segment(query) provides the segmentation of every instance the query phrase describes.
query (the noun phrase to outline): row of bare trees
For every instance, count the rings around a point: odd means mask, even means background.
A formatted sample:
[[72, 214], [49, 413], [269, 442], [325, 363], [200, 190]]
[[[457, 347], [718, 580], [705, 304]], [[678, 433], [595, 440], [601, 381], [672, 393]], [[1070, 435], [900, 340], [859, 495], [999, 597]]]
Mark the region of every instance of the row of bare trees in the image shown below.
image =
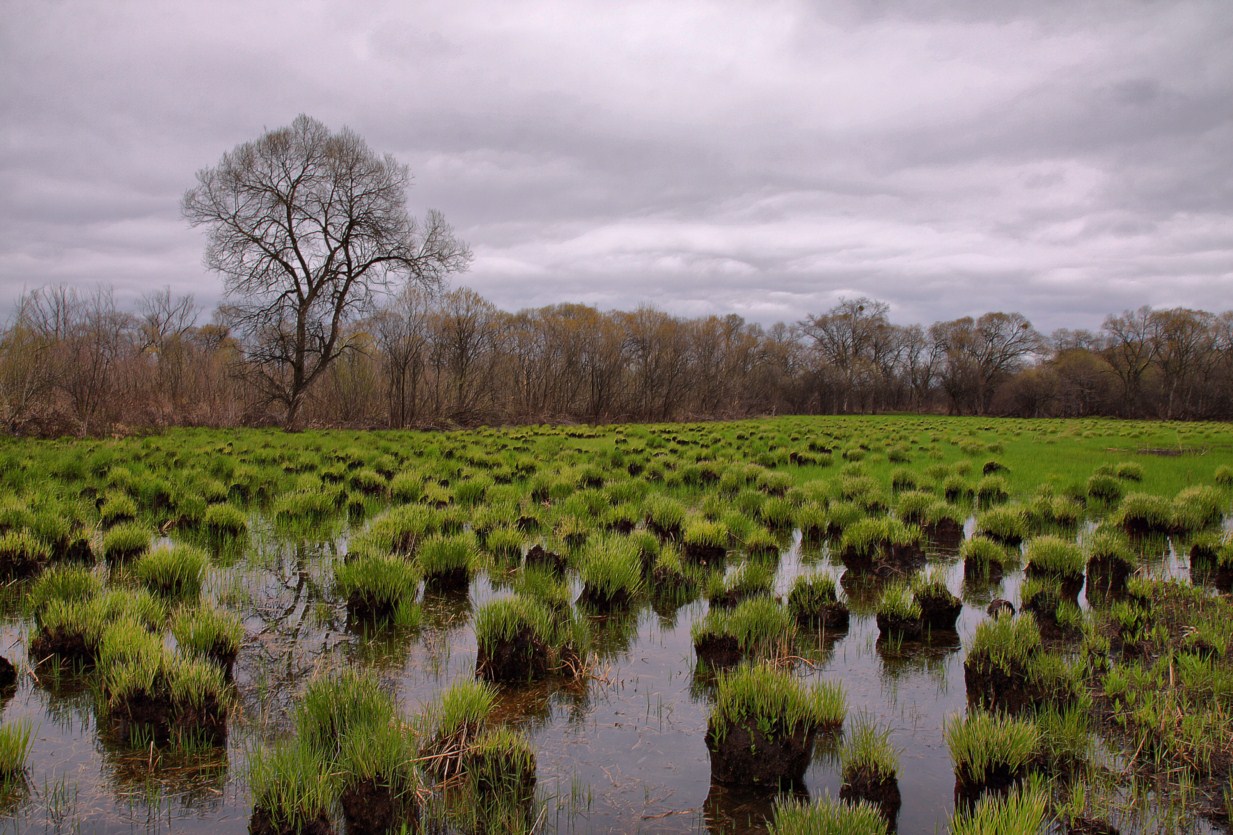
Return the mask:
[[[319, 376], [299, 408], [302, 424], [369, 427], [472, 425], [480, 423], [702, 419], [781, 413], [870, 413], [896, 411], [1043, 416], [1108, 416], [1222, 420], [1233, 416], [1233, 312], [1143, 308], [1108, 316], [1099, 331], [1065, 330], [1043, 337], [1021, 314], [994, 312], [921, 326], [893, 324], [886, 303], [865, 298], [844, 300], [827, 312], [766, 328], [732, 315], [685, 319], [645, 306], [632, 311], [605, 311], [572, 303], [506, 313], [468, 288], [435, 293], [410, 284], [348, 326], [338, 358]], [[225, 307], [206, 322], [192, 299], [162, 291], [143, 297], [133, 310], [119, 310], [110, 291], [47, 287], [24, 294], [0, 336], [0, 415], [8, 432], [26, 434], [84, 434], [181, 424], [225, 426], [282, 422], [286, 408], [263, 347], [229, 324]]]

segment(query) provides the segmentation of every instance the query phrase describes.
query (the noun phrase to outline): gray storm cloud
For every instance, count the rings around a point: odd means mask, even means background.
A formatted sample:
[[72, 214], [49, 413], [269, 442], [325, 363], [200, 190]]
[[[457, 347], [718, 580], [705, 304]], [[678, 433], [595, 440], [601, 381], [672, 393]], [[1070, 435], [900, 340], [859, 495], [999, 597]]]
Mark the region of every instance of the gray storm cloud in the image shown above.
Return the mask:
[[575, 300], [624, 309], [647, 303], [681, 315], [735, 312], [757, 322], [791, 321], [858, 293], [888, 301], [896, 322], [926, 322], [990, 310], [1021, 311], [1042, 329], [1097, 326], [1105, 314], [1145, 304], [1225, 310], [1233, 289], [1233, 7], [1223, 0], [1160, 3], [559, 3], [210, 3], [9, 3], [0, 35], [0, 130], [5, 150], [0, 169], [0, 304], [9, 305], [23, 289], [51, 283], [111, 283], [122, 300], [166, 285], [213, 305], [222, 282], [201, 267], [201, 238], [179, 217], [179, 194], [226, 150], [306, 112], [335, 127], [345, 124], [413, 168], [412, 210], [439, 207], [476, 252], [473, 269], [459, 280], [507, 309]]

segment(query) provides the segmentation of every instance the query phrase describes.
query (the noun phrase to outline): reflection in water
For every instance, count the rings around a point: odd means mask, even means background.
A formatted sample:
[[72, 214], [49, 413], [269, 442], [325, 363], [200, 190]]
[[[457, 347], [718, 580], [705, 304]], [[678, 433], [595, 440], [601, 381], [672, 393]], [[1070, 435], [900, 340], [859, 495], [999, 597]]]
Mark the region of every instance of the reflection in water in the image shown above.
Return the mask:
[[803, 784], [786, 788], [780, 791], [752, 792], [712, 784], [703, 805], [704, 819], [708, 833], [747, 833], [753, 835], [765, 832], [773, 816], [774, 803], [780, 798], [792, 798], [805, 802], [810, 799], [809, 791]]
[[[93, 832], [156, 828], [214, 833], [244, 829], [251, 809], [244, 780], [246, 750], [286, 733], [288, 712], [310, 676], [341, 665], [374, 669], [397, 695], [405, 717], [418, 713], [452, 682], [473, 678], [476, 652], [472, 611], [494, 597], [508, 595], [513, 575], [506, 571], [496, 583], [480, 574], [463, 594], [425, 595], [418, 629], [349, 629], [343, 603], [332, 592], [333, 568], [344, 543], [281, 543], [255, 521], [246, 559], [211, 567], [207, 595], [244, 612], [247, 634], [236, 665], [237, 703], [226, 748], [181, 755], [136, 750], [101, 737], [95, 727], [95, 697], [88, 678], [40, 667], [37, 683], [26, 674], [4, 708], [4, 722], [28, 718], [37, 728], [27, 788], [1, 801], [18, 825], [50, 828], [59, 815]], [[589, 616], [596, 640], [594, 676], [577, 683], [559, 680], [501, 688], [494, 720], [518, 725], [530, 734], [538, 756], [538, 789], [535, 804], [515, 810], [471, 811], [499, 827], [502, 814], [531, 815], [550, 831], [763, 832], [775, 795], [751, 796], [712, 786], [704, 733], [714, 694], [714, 674], [696, 665], [689, 628], [706, 614], [708, 604], [690, 594], [674, 599], [663, 595], [619, 613]], [[853, 615], [846, 631], [801, 630], [793, 647], [795, 672], [806, 680], [842, 681], [850, 712], [862, 710], [891, 731], [891, 744], [901, 752], [899, 832], [936, 832], [950, 813], [954, 778], [942, 731], [945, 717], [966, 709], [961, 651], [995, 595], [1018, 601], [1019, 568], [996, 583], [965, 576], [953, 553], [930, 551], [930, 563], [941, 568], [951, 591], [963, 590], [964, 607], [954, 634], [937, 633], [921, 644], [897, 644], [879, 640], [873, 614], [885, 582], [844, 572], [840, 581]], [[802, 571], [830, 570], [838, 577], [827, 542], [805, 543], [796, 532], [780, 555], [773, 589], [782, 599]], [[839, 734], [820, 740], [798, 794], [803, 797], [839, 794]], [[1188, 568], [1170, 541], [1136, 542], [1152, 572], [1168, 575]], [[3, 640], [17, 655], [31, 627], [14, 595], [5, 595]], [[425, 812], [437, 822], [459, 813], [437, 800]]]

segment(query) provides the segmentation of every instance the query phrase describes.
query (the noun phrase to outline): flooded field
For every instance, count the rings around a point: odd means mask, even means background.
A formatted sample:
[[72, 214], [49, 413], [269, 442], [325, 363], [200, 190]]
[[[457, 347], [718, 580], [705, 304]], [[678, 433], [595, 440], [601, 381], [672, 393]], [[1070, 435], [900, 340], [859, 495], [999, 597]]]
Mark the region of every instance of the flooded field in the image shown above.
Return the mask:
[[[17, 684], [4, 690], [3, 726], [31, 730], [23, 768], [6, 782], [0, 808], [6, 832], [245, 832], [254, 816], [253, 761], [299, 735], [308, 684], [361, 672], [395, 700], [398, 732], [408, 740], [418, 823], [425, 831], [766, 832], [778, 799], [838, 799], [845, 788], [845, 742], [861, 723], [882, 730], [894, 752], [900, 806], [887, 823], [904, 833], [948, 831], [956, 811], [956, 767], [946, 727], [978, 709], [965, 683], [965, 664], [994, 599], [1006, 599], [1040, 634], [1061, 692], [1017, 711], [1041, 728], [1030, 767], [1016, 780], [1042, 800], [1044, 827], [1071, 832], [1097, 820], [1125, 832], [1228, 832], [1230, 645], [1219, 624], [1228, 606], [1231, 431], [1225, 426], [1042, 422], [786, 419], [735, 424], [358, 435], [188, 432], [116, 442], [7, 443], [1, 531], [44, 538], [46, 556], [10, 562], [0, 652], [16, 666]], [[768, 599], [786, 613], [799, 578], [832, 577], [850, 615], [845, 628], [801, 621], [742, 657], [788, 671], [800, 684], [841, 683], [847, 707], [843, 728], [816, 734], [802, 778], [757, 788], [713, 781], [707, 728], [726, 674], [698, 661], [696, 645], [712, 609], [736, 612], [745, 599]], [[511, 598], [535, 600], [570, 637], [561, 655], [577, 661], [530, 681], [499, 682], [486, 724], [518, 730], [534, 753], [534, 792], [509, 798], [466, 774], [434, 775], [429, 743], [442, 722], [441, 694], [476, 677], [483, 612]], [[115, 676], [97, 660], [186, 656], [170, 623], [206, 604], [234, 615], [244, 628], [224, 692], [222, 737], [188, 739], [137, 724]], [[32, 654], [51, 631], [57, 595], [88, 602], [119, 589], [134, 599], [145, 588], [162, 606], [140, 624], [161, 646], [115, 651], [123, 613], [97, 627], [99, 648], [82, 662]], [[1164, 656], [1167, 677], [1191, 680], [1211, 710], [1210, 723], [1145, 756], [1134, 701]], [[387, 617], [361, 617], [359, 592], [343, 593], [348, 566], [392, 555], [415, 567], [413, 594]], [[1130, 561], [1130, 585], [1093, 592], [1092, 571], [1073, 594], [1042, 571], [1046, 538], [1073, 545], [1085, 565], [1105, 547]], [[953, 627], [903, 634], [884, 629], [894, 586], [921, 600], [924, 577], [941, 583], [961, 604]], [[168, 589], [140, 561], [185, 545], [209, 555], [196, 590]], [[600, 564], [628, 545], [639, 566], [625, 591], [597, 602]], [[970, 542], [991, 539], [1004, 522], [992, 510], [1008, 511], [1023, 527], [1022, 542], [998, 545], [1006, 564], [979, 564]], [[864, 519], [902, 522], [908, 558], [881, 559], [878, 537], [858, 538]], [[1167, 531], [1138, 531], [1129, 512], [1140, 494], [1168, 507]], [[242, 511], [243, 529], [224, 536], [204, 523], [208, 509], [222, 504]], [[116, 559], [113, 531], [124, 524], [140, 525], [148, 537], [136, 554]], [[81, 594], [44, 580], [68, 564], [99, 581]], [[460, 567], [434, 568], [435, 555], [452, 536], [471, 544]], [[527, 553], [536, 546], [564, 564], [542, 572]], [[1160, 614], [1176, 604], [1198, 613], [1184, 625]], [[325, 811], [338, 832], [346, 829], [336, 796]], [[90, 545], [87, 557], [62, 553], [77, 536]], [[718, 527], [718, 551], [695, 550]], [[1181, 455], [1159, 456], [1163, 435]], [[462, 584], [443, 580], [465, 568]]]

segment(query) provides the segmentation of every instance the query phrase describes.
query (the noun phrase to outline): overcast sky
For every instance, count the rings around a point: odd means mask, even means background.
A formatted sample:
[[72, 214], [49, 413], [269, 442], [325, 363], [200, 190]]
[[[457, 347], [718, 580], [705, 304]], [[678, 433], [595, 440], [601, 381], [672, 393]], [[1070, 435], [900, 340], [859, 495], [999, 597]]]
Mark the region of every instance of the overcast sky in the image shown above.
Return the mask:
[[1233, 1], [1084, 2], [1080, 0], [903, 0], [700, 2], [223, 2], [0, 0], [0, 309], [7, 311], [22, 290], [48, 284], [111, 284], [122, 305], [165, 284], [212, 309], [223, 282], [201, 266], [204, 231], [190, 229], [179, 214], [180, 195], [224, 152], [306, 112], [336, 129], [344, 125], [412, 167], [411, 210], [440, 209], [477, 254], [472, 269], [458, 280], [507, 310], [574, 300], [613, 309], [649, 304], [682, 316], [733, 312], [765, 324], [825, 311], [841, 297], [868, 296], [889, 302], [892, 321], [925, 323], [993, 310], [1022, 311], [1041, 329], [1097, 327], [1106, 314], [1141, 305], [1233, 309]]

